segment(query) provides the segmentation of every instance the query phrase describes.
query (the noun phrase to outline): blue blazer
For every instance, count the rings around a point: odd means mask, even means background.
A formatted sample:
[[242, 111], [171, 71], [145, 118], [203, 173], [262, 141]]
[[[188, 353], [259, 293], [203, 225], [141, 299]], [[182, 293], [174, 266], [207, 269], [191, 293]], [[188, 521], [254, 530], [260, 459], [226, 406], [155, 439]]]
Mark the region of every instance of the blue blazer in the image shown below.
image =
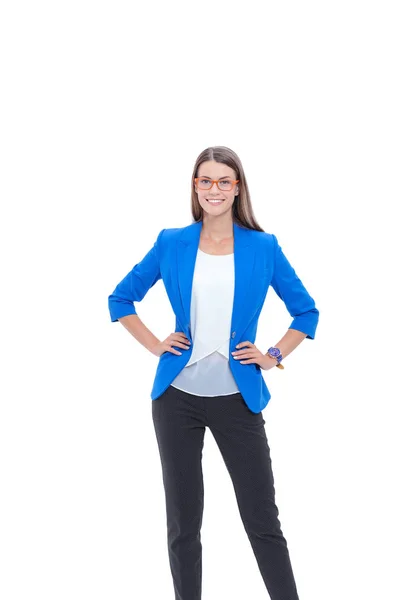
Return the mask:
[[[233, 222], [235, 282], [229, 349], [229, 362], [232, 373], [245, 402], [252, 412], [257, 413], [264, 409], [271, 397], [259, 365], [254, 363], [242, 364], [230, 355], [238, 343], [245, 341], [255, 342], [258, 320], [270, 284], [283, 301], [293, 320], [289, 327], [305, 333], [308, 339], [314, 339], [319, 317], [319, 312], [314, 302], [282, 251], [276, 237], [272, 234], [245, 228]], [[148, 291], [158, 280], [162, 279], [176, 319], [175, 331], [184, 333], [191, 342], [190, 349], [176, 348], [183, 354], [177, 355], [167, 351], [160, 356], [150, 398], [155, 401], [169, 386], [190, 359], [194, 342], [191, 336], [190, 323], [190, 308], [193, 277], [202, 224], [201, 220], [181, 228], [162, 229], [153, 246], [144, 257], [118, 284], [107, 300], [112, 323], [126, 315], [137, 314], [133, 303], [142, 301]]]

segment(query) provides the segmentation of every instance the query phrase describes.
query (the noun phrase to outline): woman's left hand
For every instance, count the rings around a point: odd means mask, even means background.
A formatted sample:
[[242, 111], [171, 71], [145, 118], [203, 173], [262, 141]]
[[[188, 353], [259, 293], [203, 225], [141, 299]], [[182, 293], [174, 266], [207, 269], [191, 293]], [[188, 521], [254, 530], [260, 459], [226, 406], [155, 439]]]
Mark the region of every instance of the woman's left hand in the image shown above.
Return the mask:
[[263, 370], [268, 370], [274, 367], [277, 363], [277, 361], [266, 354], [265, 355], [252, 343], [248, 341], [245, 341], [240, 343], [236, 346], [236, 350], [232, 352], [233, 358], [237, 360], [242, 364], [246, 364], [255, 363], [259, 365]]

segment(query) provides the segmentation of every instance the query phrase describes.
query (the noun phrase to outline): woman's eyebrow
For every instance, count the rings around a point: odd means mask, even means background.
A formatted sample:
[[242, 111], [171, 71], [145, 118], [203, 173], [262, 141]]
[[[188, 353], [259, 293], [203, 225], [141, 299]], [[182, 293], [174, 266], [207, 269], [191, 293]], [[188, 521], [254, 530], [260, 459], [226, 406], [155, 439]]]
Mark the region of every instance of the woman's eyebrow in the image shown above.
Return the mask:
[[[212, 179], [212, 178], [206, 175], [201, 175], [198, 177], [202, 177]], [[230, 176], [226, 175], [228, 176], [223, 176], [218, 179], [228, 178], [231, 178], [231, 176]]]

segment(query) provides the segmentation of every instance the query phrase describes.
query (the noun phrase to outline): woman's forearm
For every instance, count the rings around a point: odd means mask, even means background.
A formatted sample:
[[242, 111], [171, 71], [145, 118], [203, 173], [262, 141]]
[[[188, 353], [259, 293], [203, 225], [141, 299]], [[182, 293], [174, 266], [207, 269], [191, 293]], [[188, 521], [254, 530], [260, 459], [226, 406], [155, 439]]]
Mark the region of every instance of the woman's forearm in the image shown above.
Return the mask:
[[280, 349], [283, 359], [287, 356], [306, 338], [306, 334], [300, 331], [290, 328], [275, 346]]
[[161, 341], [145, 326], [145, 325], [138, 316], [137, 314], [132, 314], [119, 318], [118, 320], [136, 340], [151, 352], [153, 347]]

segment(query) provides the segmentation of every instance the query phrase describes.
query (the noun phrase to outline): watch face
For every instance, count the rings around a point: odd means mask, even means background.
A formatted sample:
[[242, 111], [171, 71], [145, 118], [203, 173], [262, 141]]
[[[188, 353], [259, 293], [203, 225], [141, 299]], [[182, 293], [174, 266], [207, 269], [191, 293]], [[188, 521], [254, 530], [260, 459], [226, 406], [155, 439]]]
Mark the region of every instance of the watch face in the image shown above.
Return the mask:
[[277, 348], [271, 348], [270, 347], [269, 352], [273, 357], [276, 357], [280, 355], [280, 350]]

